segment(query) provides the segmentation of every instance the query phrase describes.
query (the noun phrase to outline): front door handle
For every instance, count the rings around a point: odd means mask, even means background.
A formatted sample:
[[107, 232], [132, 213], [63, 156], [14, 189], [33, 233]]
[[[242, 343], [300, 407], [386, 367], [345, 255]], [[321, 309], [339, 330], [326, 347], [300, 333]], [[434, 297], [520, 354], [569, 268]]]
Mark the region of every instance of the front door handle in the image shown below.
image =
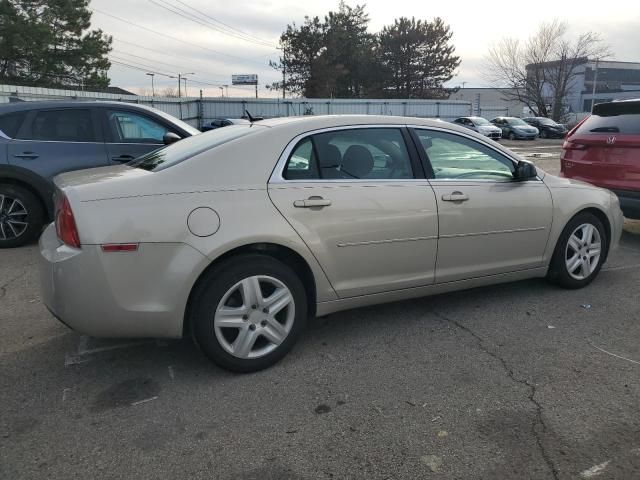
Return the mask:
[[128, 162], [134, 159], [135, 159], [135, 157], [131, 155], [126, 154], [124, 155], [123, 155], [112, 157], [113, 162], [114, 161], [123, 163]]
[[294, 201], [294, 207], [299, 208], [325, 207], [331, 205], [331, 201], [318, 196], [314, 196], [304, 200], [298, 200]]
[[39, 157], [39, 155], [33, 152], [27, 151], [28, 152], [24, 152], [21, 154], [16, 154], [12, 155], [16, 158], [27, 159], [35, 159]]
[[445, 201], [456, 202], [460, 202], [469, 200], [469, 196], [459, 191], [455, 191], [450, 194], [448, 194], [442, 195], [442, 200]]

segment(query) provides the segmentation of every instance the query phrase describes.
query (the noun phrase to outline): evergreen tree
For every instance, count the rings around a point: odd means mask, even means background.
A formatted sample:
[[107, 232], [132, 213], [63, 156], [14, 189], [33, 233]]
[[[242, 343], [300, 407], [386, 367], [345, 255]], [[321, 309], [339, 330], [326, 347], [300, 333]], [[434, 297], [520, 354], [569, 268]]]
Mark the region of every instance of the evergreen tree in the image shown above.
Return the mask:
[[106, 35], [100, 30], [90, 30], [91, 13], [88, 8], [89, 0], [0, 0], [0, 82], [39, 86], [76, 86], [105, 87], [109, 85], [107, 74], [110, 64], [107, 56], [111, 48], [111, 37]]

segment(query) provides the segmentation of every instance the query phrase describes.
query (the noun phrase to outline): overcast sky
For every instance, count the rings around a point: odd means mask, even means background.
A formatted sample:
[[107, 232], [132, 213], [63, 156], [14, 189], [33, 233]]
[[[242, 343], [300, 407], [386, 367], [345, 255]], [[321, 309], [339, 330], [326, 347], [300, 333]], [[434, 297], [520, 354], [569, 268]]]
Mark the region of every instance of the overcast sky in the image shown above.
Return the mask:
[[[269, 67], [268, 61], [278, 59], [277, 42], [286, 25], [292, 23], [301, 24], [306, 16], [322, 16], [338, 6], [339, 0], [242, 0], [238, 1], [200, 0], [91, 0], [93, 10], [92, 25], [114, 36], [112, 60], [129, 66], [114, 64], [110, 72], [111, 84], [136, 91], [140, 88], [150, 88], [150, 77], [145, 75], [146, 71], [155, 72], [156, 93], [167, 86], [177, 87], [177, 81], [159, 74], [196, 73], [188, 76], [188, 93], [195, 96], [202, 87], [205, 95], [220, 96], [219, 85], [228, 84], [229, 96], [254, 96], [253, 87], [231, 87], [231, 74], [255, 73], [259, 75], [260, 96], [273, 96], [263, 86], [279, 79], [279, 73]], [[561, 0], [552, 3], [519, 1], [509, 2], [493, 2], [485, 0], [412, 1], [408, 0], [371, 0], [365, 3], [371, 20], [370, 31], [376, 32], [399, 16], [407, 16], [430, 20], [439, 15], [450, 25], [454, 33], [452, 41], [462, 61], [456, 76], [448, 85], [486, 86], [481, 75], [483, 58], [490, 45], [506, 35], [525, 39], [540, 23], [555, 17], [569, 22], [571, 34], [592, 30], [598, 32], [611, 47], [617, 61], [640, 61], [640, 1], [620, 0], [616, 2]], [[205, 24], [211, 23], [229, 29], [214, 20], [233, 28], [236, 36], [243, 36], [238, 30], [251, 35], [253, 41], [246, 41], [193, 22], [157, 5], [165, 3], [184, 13], [191, 12]], [[111, 15], [138, 25], [134, 26], [104, 14]], [[347, 1], [352, 6], [365, 2]], [[203, 14], [190, 10], [187, 6], [193, 7]], [[161, 33], [156, 34], [139, 26]]]

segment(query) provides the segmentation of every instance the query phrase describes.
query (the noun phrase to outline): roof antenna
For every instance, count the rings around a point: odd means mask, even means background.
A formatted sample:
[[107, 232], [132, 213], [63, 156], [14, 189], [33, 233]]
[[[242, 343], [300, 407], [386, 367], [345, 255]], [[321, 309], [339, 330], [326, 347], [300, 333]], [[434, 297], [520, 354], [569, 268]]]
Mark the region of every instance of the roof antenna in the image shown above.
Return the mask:
[[250, 114], [251, 113], [247, 110], [249, 109], [245, 109], [245, 113], [246, 113], [249, 120], [252, 123], [257, 120]]

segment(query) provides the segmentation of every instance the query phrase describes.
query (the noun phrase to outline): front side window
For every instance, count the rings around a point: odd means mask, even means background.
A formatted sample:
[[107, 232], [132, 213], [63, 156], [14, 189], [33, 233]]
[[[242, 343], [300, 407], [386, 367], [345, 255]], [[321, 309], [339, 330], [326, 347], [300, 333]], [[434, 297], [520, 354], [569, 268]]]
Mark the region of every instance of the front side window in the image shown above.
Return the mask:
[[37, 111], [31, 125], [30, 134], [25, 135], [25, 139], [29, 140], [52, 141], [79, 142], [95, 142], [99, 140], [96, 138], [90, 109], [62, 109], [56, 110]]
[[362, 128], [356, 129], [337, 130], [313, 135], [302, 140], [294, 148], [282, 173], [285, 179], [322, 179], [326, 180], [349, 179], [410, 179], [414, 178], [409, 155], [400, 129], [392, 128]]
[[460, 136], [438, 131], [415, 129], [420, 144], [424, 150], [433, 169], [435, 179], [454, 180], [472, 179], [505, 181], [512, 180], [515, 169], [514, 163], [494, 150], [476, 141]]
[[170, 131], [167, 127], [145, 116], [126, 111], [108, 111], [108, 121], [112, 135], [113, 142], [118, 143], [137, 143], [162, 144], [164, 135]]

